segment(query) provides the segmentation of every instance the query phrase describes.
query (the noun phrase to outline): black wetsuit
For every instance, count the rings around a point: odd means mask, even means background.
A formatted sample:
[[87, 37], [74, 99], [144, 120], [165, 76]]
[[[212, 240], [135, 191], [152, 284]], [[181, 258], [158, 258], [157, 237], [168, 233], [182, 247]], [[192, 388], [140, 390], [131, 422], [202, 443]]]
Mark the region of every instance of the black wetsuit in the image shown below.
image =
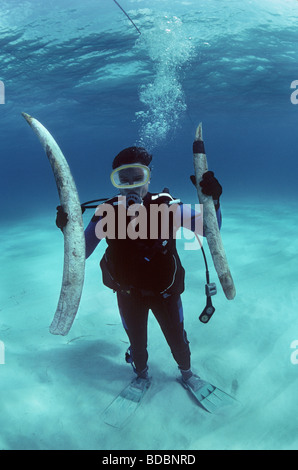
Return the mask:
[[[190, 347], [184, 327], [183, 309], [180, 295], [184, 290], [184, 277], [185, 273], [176, 249], [176, 240], [172, 237], [174, 231], [170, 230], [170, 237], [166, 240], [160, 236], [154, 240], [149, 238], [145, 240], [115, 239], [106, 238], [108, 247], [101, 263], [104, 284], [113, 289], [117, 294], [118, 305], [123, 325], [130, 341], [132, 357], [136, 372], [140, 373], [146, 368], [148, 359], [147, 344], [147, 335], [148, 313], [152, 311], [158, 322], [179, 368], [185, 370], [190, 369]], [[95, 226], [102, 219], [95, 215], [92, 219], [85, 232], [86, 240], [86, 257], [90, 256], [100, 240], [95, 234]], [[149, 207], [153, 204], [170, 204], [174, 202], [172, 197], [168, 193], [154, 194], [148, 193], [143, 202], [149, 218], [150, 214]], [[189, 215], [192, 221], [201, 217], [199, 213], [192, 210]], [[219, 224], [221, 224], [220, 208], [217, 213]], [[180, 214], [178, 226], [184, 225]], [[178, 224], [171, 220], [171, 229]], [[107, 202], [113, 205], [117, 197]], [[186, 226], [194, 231], [193, 226]], [[183, 212], [183, 204], [179, 207]], [[148, 219], [148, 228], [150, 225], [150, 219]]]

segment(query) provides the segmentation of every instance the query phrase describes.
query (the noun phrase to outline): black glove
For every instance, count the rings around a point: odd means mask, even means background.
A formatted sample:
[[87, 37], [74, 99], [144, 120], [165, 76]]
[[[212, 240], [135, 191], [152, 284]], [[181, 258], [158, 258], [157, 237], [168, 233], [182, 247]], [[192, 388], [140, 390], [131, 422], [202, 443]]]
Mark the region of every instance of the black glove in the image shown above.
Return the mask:
[[215, 200], [219, 200], [220, 197], [222, 193], [222, 187], [218, 181], [214, 176], [214, 172], [210, 171], [208, 171], [202, 175], [202, 180], [200, 183], [201, 189], [202, 187], [202, 192], [206, 195], [213, 196], [211, 197]]
[[[218, 181], [214, 176], [214, 172], [210, 171], [208, 171], [202, 175], [202, 180], [200, 183], [200, 185], [202, 189], [202, 193], [206, 195], [212, 196], [212, 197], [216, 204], [216, 208], [220, 207], [219, 206], [219, 199], [222, 193], [222, 187]], [[190, 178], [193, 184], [196, 185], [196, 179], [195, 175], [191, 175]]]
[[[66, 225], [68, 221], [68, 214], [64, 211], [63, 207], [59, 205], [56, 209], [57, 209], [56, 223], [57, 227], [61, 229], [63, 232], [63, 229]], [[82, 214], [85, 212], [86, 208], [82, 205], [81, 206]]]
[[56, 226], [62, 230], [63, 232], [63, 229], [66, 225], [68, 221], [68, 215], [64, 210], [62, 206], [57, 206], [57, 207]]

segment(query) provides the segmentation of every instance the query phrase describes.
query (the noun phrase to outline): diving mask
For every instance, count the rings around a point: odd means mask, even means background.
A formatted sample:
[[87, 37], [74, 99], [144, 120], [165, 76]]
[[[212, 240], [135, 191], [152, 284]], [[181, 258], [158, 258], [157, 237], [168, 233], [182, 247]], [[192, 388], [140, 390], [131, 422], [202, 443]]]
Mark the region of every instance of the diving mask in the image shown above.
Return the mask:
[[111, 181], [114, 187], [122, 189], [128, 189], [140, 187], [148, 183], [150, 178], [150, 170], [147, 166], [140, 164], [127, 164], [119, 167], [114, 170], [111, 174]]

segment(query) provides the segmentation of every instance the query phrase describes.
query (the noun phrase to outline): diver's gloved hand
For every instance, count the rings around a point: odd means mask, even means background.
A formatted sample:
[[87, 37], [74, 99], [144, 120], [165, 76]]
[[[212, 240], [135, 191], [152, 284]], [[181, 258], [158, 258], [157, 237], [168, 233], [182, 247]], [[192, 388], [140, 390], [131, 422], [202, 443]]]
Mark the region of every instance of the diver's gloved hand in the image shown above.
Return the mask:
[[56, 226], [61, 230], [65, 227], [68, 221], [68, 215], [64, 210], [62, 206], [57, 206]]
[[[56, 223], [57, 227], [61, 229], [62, 230], [66, 225], [68, 221], [68, 214], [64, 211], [63, 207], [59, 205], [58, 207], [57, 205], [57, 210]], [[85, 212], [86, 208], [84, 205], [81, 205], [82, 214]]]
[[222, 187], [218, 181], [214, 176], [214, 172], [210, 171], [208, 171], [202, 175], [202, 180], [200, 183], [201, 189], [202, 187], [202, 192], [206, 195], [213, 196], [211, 197], [215, 200], [219, 200], [220, 197], [222, 193]]
[[[218, 181], [214, 176], [214, 172], [210, 171], [207, 171], [207, 172], [203, 174], [201, 183], [200, 184], [203, 194], [207, 195], [212, 197], [214, 201], [216, 209], [220, 208], [219, 207], [219, 199], [222, 193], [222, 187]], [[193, 184], [196, 185], [196, 179], [195, 175], [191, 175], [190, 178]]]

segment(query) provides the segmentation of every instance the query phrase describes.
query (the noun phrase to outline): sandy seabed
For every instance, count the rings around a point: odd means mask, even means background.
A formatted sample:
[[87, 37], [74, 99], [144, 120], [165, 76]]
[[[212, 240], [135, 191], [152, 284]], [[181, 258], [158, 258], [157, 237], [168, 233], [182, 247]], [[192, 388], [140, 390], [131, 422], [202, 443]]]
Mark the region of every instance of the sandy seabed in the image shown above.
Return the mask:
[[[297, 205], [243, 201], [237, 204], [226, 202], [223, 211], [222, 235], [238, 295], [233, 301], [227, 301], [217, 282], [219, 293], [213, 300], [217, 311], [207, 326], [199, 322], [198, 317], [205, 305], [204, 290], [205, 277], [203, 260], [199, 252], [185, 251], [183, 241], [178, 241], [178, 250], [186, 272], [186, 290], [182, 297], [186, 329], [191, 346], [193, 369], [203, 378], [234, 394], [239, 403], [212, 416], [199, 408], [177, 382], [178, 370], [153, 315], [149, 319], [149, 341], [150, 371], [153, 382], [141, 406], [123, 429], [118, 430], [105, 425], [101, 415], [105, 408], [134, 375], [123, 359], [129, 344], [118, 313], [115, 295], [102, 285], [99, 263], [106, 245], [103, 241], [86, 263], [86, 276], [81, 305], [73, 327], [67, 337], [51, 336], [48, 328], [55, 312], [60, 290], [63, 262], [63, 236], [56, 230], [50, 216], [1, 227], [1, 249], [0, 342], [0, 404], [1, 426], [0, 449], [85, 449], [120, 450], [287, 449], [297, 449], [298, 401], [298, 367], [295, 363], [295, 350], [290, 347], [298, 338], [298, 234]], [[216, 275], [210, 261], [211, 280], [216, 281]]]

